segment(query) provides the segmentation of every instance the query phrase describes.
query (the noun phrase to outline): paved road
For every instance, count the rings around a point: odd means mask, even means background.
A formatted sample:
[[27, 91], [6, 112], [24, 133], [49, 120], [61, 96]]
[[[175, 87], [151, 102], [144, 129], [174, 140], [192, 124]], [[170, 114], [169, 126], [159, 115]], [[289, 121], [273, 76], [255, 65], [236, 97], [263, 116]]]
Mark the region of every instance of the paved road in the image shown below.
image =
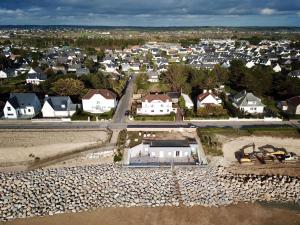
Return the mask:
[[130, 110], [132, 96], [133, 94], [134, 82], [136, 78], [136, 74], [132, 74], [132, 79], [130, 80], [129, 81], [126, 89], [124, 94], [121, 98], [119, 102], [115, 113], [113, 118], [113, 122], [116, 123], [123, 123], [125, 119], [125, 112], [128, 110]]
[[244, 122], [231, 121], [223, 122], [225, 121], [219, 122], [204, 121], [202, 122], [147, 122], [145, 121], [121, 123], [109, 122], [63, 122], [59, 123], [49, 122], [42, 122], [20, 121], [0, 121], [0, 129], [99, 129], [104, 128], [115, 129], [136, 128], [172, 128], [177, 128], [200, 127], [231, 127], [238, 128], [243, 126], [266, 125], [284, 125], [286, 124], [295, 126], [295, 122], [286, 121], [278, 122], [248, 122], [250, 121]]

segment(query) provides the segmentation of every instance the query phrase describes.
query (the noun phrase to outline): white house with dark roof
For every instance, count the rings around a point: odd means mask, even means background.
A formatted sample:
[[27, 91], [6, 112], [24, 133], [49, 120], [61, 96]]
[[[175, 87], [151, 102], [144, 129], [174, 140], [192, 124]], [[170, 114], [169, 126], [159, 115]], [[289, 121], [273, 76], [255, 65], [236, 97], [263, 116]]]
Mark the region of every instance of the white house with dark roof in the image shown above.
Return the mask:
[[32, 118], [37, 115], [40, 111], [41, 109], [41, 105], [39, 100], [35, 93], [11, 93], [9, 98], [6, 103], [3, 110], [4, 114], [4, 118], [9, 119], [15, 119], [24, 118], [24, 119], [28, 118]]
[[44, 118], [54, 118], [61, 117], [59, 118], [69, 117], [73, 115], [76, 111], [77, 104], [73, 104], [73, 103], [69, 96], [47, 96], [46, 94], [44, 104], [41, 110]]
[[103, 113], [108, 112], [113, 109], [117, 106], [117, 103], [116, 94], [111, 91], [107, 89], [91, 89], [82, 99], [82, 101], [83, 111], [96, 114], [100, 114]]
[[245, 113], [256, 114], [263, 113], [265, 105], [261, 102], [261, 99], [253, 95], [253, 93], [249, 92], [248, 94], [248, 92], [244, 90], [233, 96], [232, 100], [233, 106], [234, 106], [242, 111], [247, 112]]
[[176, 113], [177, 109], [173, 107], [172, 99], [167, 95], [163, 94], [149, 94], [142, 98], [142, 102], [140, 107], [137, 107], [137, 114], [140, 115], [167, 115], [173, 112]]
[[28, 84], [38, 85], [42, 82], [44, 82], [47, 78], [47, 76], [40, 70], [31, 68], [28, 73], [27, 75], [26, 82]]

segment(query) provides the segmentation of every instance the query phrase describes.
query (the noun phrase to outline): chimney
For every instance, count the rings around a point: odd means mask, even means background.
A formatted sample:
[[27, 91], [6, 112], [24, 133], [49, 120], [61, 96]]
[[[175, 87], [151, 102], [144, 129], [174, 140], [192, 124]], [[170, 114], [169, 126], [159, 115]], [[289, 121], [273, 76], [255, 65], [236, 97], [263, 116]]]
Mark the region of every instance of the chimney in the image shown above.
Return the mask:
[[205, 89], [204, 88], [203, 93], [207, 93], [207, 90]]

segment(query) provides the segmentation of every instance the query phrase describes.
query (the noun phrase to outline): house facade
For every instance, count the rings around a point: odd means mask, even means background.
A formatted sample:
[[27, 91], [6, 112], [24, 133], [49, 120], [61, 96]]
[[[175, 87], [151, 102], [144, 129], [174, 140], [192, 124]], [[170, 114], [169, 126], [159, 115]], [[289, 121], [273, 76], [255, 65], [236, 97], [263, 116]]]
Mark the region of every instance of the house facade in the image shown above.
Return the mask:
[[240, 92], [231, 98], [233, 105], [234, 106], [244, 112], [251, 114], [259, 114], [264, 112], [264, 108], [265, 106], [261, 101], [261, 99], [253, 95], [253, 93], [248, 93], [244, 90], [245, 91]]
[[149, 94], [142, 98], [142, 102], [141, 107], [137, 107], [137, 114], [140, 115], [167, 115], [173, 112], [176, 113], [177, 109], [173, 107], [172, 99], [167, 95], [163, 94]]
[[205, 107], [207, 105], [221, 105], [222, 101], [219, 97], [210, 90], [204, 90], [202, 94], [198, 95], [197, 100], [197, 108]]
[[9, 98], [5, 105], [3, 110], [4, 114], [4, 118], [9, 119], [23, 119], [32, 118], [38, 114], [40, 112], [41, 108], [40, 102], [36, 94], [32, 93], [11, 93]]
[[31, 68], [28, 73], [26, 80], [26, 83], [29, 84], [35, 85], [39, 85], [40, 83], [45, 81], [47, 77], [46, 76], [43, 72], [34, 70], [35, 69]]
[[123, 163], [130, 165], [146, 165], [177, 164], [196, 164], [196, 162], [201, 162], [201, 159], [198, 158], [198, 145], [195, 139], [186, 139], [184, 140], [145, 140], [140, 144], [134, 147], [129, 149], [127, 155], [128, 153], [127, 161]]
[[76, 111], [77, 104], [73, 104], [73, 103], [69, 96], [49, 96], [51, 97], [45, 96], [45, 99], [44, 104], [42, 108], [42, 113], [44, 118], [55, 118], [59, 117], [60, 118], [69, 117], [73, 115]]
[[82, 99], [82, 101], [83, 111], [95, 114], [99, 114], [103, 113], [108, 112], [113, 109], [117, 106], [117, 103], [116, 94], [109, 90], [105, 89], [92, 89], [94, 90], [89, 90], [89, 91]]

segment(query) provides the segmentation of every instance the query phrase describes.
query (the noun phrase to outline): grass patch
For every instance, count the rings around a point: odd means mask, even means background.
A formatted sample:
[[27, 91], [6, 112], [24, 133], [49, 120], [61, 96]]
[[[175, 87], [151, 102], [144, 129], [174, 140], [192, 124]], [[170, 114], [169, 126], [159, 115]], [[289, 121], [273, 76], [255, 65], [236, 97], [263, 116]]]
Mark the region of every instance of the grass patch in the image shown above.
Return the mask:
[[117, 142], [117, 151], [114, 155], [114, 162], [120, 162], [122, 160], [125, 146], [126, 142], [127, 132], [126, 130], [121, 130], [123, 131], [120, 131]]
[[[129, 145], [128, 147], [131, 148], [136, 146], [142, 143], [143, 135], [145, 133], [141, 132], [130, 132], [126, 133], [128, 134], [128, 140], [130, 140]], [[141, 136], [138, 134], [141, 133]], [[139, 141], [134, 141], [137, 140]]]
[[140, 115], [136, 115], [134, 116], [134, 120], [139, 121], [147, 121], [145, 120], [154, 121], [175, 121], [175, 116], [171, 114], [172, 115], [162, 115], [156, 116]]
[[83, 120], [87, 121], [90, 116], [90, 121], [94, 121], [98, 120], [96, 118], [99, 120], [103, 119], [107, 120], [112, 118], [114, 113], [114, 110], [100, 114], [94, 114], [86, 112], [79, 110], [71, 117], [72, 120], [77, 121]]

